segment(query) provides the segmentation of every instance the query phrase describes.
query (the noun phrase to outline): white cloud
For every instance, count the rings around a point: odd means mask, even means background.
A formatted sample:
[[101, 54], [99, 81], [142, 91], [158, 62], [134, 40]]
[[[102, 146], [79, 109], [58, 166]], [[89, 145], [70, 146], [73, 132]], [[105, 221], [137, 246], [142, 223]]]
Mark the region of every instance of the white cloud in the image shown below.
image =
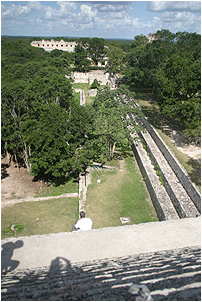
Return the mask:
[[164, 25], [163, 27], [168, 29], [173, 32], [182, 31], [186, 31], [199, 32], [201, 25], [201, 20], [200, 16], [197, 16], [193, 14], [190, 12], [165, 12], [162, 17], [162, 21]]
[[150, 11], [160, 12], [165, 11], [185, 11], [196, 12], [200, 12], [201, 10], [201, 2], [199, 1], [152, 1], [148, 3], [147, 9]]
[[163, 27], [173, 32], [180, 31], [193, 31], [200, 32], [200, 14], [196, 13], [199, 9], [200, 5], [200, 1], [153, 1], [148, 4], [147, 10], [151, 10], [145, 18], [143, 14], [137, 15], [134, 5], [135, 1], [62, 1], [54, 2], [54, 6], [48, 2], [38, 1], [18, 2], [12, 1], [6, 3], [2, 1], [2, 34], [16, 34], [21, 35], [24, 31], [28, 35], [34, 34], [35, 35], [75, 35], [96, 36], [127, 37], [140, 34], [146, 35], [150, 32], [155, 32]]
[[75, 18], [76, 16], [74, 12], [75, 11], [77, 7], [75, 2], [69, 2], [57, 1], [58, 9], [50, 6], [46, 6], [45, 10], [44, 19], [64, 19], [68, 17], [71, 19], [71, 18]]
[[165, 22], [187, 22], [191, 20], [193, 21], [195, 20], [196, 22], [198, 18], [198, 21], [200, 18], [193, 14], [189, 12], [167, 12], [162, 15], [162, 20]]
[[115, 19], [122, 19], [124, 16], [125, 15], [121, 12], [113, 12], [110, 14], [110, 18]]
[[19, 6], [17, 9], [17, 14], [22, 16], [29, 15], [32, 11], [37, 10], [43, 10], [44, 7], [40, 2], [36, 1], [32, 1], [28, 2], [28, 4], [24, 6], [20, 5]]
[[70, 2], [58, 1], [57, 4], [60, 8], [60, 11], [63, 12], [68, 13], [69, 11], [73, 11], [77, 9], [77, 6], [75, 2]]
[[92, 7], [87, 5], [81, 5], [80, 9], [81, 11], [81, 13], [79, 15], [80, 18], [85, 18], [89, 20], [90, 22], [97, 14], [97, 10], [92, 9]]
[[5, 17], [13, 18], [24, 17], [29, 15], [34, 11], [38, 10], [39, 11], [44, 9], [44, 5], [42, 5], [38, 0], [37, 2], [33, 1], [30, 1], [26, 4], [28, 5], [23, 5], [13, 4], [13, 3], [8, 7], [4, 5], [2, 5], [2, 18], [7, 18]]
[[97, 9], [100, 12], [106, 13], [107, 12], [117, 12], [126, 11], [130, 6], [131, 8], [132, 2], [128, 1], [94, 1], [92, 2], [91, 2]]
[[118, 12], [122, 11], [126, 9], [124, 5], [120, 5], [108, 4], [103, 4], [105, 5], [97, 4], [99, 5], [95, 5], [98, 10], [98, 11], [103, 12]]

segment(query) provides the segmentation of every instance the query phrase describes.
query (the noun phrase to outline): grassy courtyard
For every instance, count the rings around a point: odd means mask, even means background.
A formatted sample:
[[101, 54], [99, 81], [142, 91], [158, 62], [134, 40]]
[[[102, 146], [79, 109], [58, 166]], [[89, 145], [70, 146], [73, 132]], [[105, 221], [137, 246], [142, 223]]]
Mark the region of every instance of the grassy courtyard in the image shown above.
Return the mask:
[[[64, 232], [71, 231], [73, 223], [78, 219], [78, 199], [72, 198], [59, 198], [61, 199], [55, 199], [44, 201], [24, 202], [12, 205], [8, 207], [2, 208], [1, 213], [1, 231], [2, 239], [16, 235], [11, 230], [11, 225], [17, 225], [18, 228], [16, 237], [23, 236], [40, 235], [44, 234]], [[20, 229], [23, 227], [22, 231]]]
[[[148, 194], [134, 158], [129, 156], [124, 161], [124, 166], [119, 170], [111, 170], [103, 169], [99, 171], [92, 171], [92, 183], [88, 188], [86, 210], [87, 214], [93, 221], [93, 228], [112, 227], [123, 225], [122, 224], [119, 217], [130, 217], [130, 224], [135, 224], [154, 221], [158, 220], [153, 206]], [[97, 179], [101, 179], [101, 183], [97, 183]]]
[[[117, 226], [122, 225], [119, 217], [130, 217], [130, 224], [135, 224], [158, 220], [144, 183], [141, 176], [133, 156], [129, 156], [122, 161], [122, 166], [119, 170], [120, 160], [115, 160], [110, 163], [113, 166], [117, 166], [117, 170], [110, 170], [104, 169], [97, 171], [92, 169], [92, 183], [88, 186], [86, 210], [87, 216], [93, 220], [93, 228], [97, 228]], [[72, 198], [61, 198], [57, 199], [52, 199], [44, 201], [24, 202], [12, 205], [8, 207], [2, 208], [1, 215], [1, 227], [2, 239], [13, 236], [26, 236], [65, 232], [70, 232], [74, 223], [78, 218], [78, 199]], [[78, 184], [72, 180], [69, 184], [58, 186], [60, 187], [49, 187], [43, 195], [59, 195], [68, 189], [72, 192], [78, 191]], [[11, 229], [12, 224], [18, 228], [16, 235]], [[99, 178], [102, 183], [96, 183]]]

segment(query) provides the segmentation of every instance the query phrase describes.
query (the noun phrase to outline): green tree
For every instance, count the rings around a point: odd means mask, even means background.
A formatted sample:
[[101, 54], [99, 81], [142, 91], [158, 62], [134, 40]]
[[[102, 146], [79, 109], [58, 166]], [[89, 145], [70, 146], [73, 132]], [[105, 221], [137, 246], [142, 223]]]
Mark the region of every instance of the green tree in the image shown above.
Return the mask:
[[97, 79], [94, 79], [94, 80], [91, 86], [91, 89], [97, 89], [100, 85], [100, 84]]
[[74, 62], [76, 70], [83, 72], [87, 72], [89, 70], [91, 63], [89, 59], [87, 59], [87, 51], [81, 44], [77, 44], [75, 48], [74, 55], [75, 53], [75, 60]]
[[110, 74], [114, 74], [122, 72], [123, 66], [123, 58], [124, 54], [122, 50], [118, 48], [114, 47], [112, 49], [112, 47], [108, 50], [107, 57], [108, 57], [106, 69]]
[[200, 97], [201, 93], [200, 76], [200, 60], [193, 60], [189, 57], [185, 57], [181, 54], [173, 54], [168, 61], [164, 69], [159, 70], [157, 74], [157, 80], [156, 95], [158, 103], [162, 112], [168, 116], [176, 119], [184, 125], [185, 133], [191, 137], [195, 137], [198, 142], [200, 135], [200, 103], [201, 105]]
[[98, 62], [102, 60], [107, 51], [104, 46], [104, 39], [98, 38], [91, 38], [89, 44], [88, 49], [88, 53], [91, 58], [95, 64], [96, 65], [98, 65]]
[[93, 138], [90, 142], [92, 149], [94, 148], [96, 151], [94, 154], [94, 159], [103, 161], [107, 159], [112, 159], [114, 156], [117, 147], [121, 152], [124, 152], [126, 144], [129, 140], [129, 131], [127, 127], [131, 124], [133, 128], [137, 130], [137, 125], [133, 122], [128, 119], [127, 114], [132, 113], [136, 115], [140, 115], [138, 108], [133, 106], [135, 104], [130, 101], [130, 93], [124, 88], [120, 88], [116, 91], [112, 91], [108, 88], [104, 88], [99, 90], [97, 95], [94, 101], [91, 114], [94, 118], [92, 126], [92, 134]]
[[139, 46], [146, 45], [149, 41], [149, 40], [146, 36], [142, 35], [138, 35], [134, 37], [134, 39], [131, 44], [131, 48], [135, 48]]

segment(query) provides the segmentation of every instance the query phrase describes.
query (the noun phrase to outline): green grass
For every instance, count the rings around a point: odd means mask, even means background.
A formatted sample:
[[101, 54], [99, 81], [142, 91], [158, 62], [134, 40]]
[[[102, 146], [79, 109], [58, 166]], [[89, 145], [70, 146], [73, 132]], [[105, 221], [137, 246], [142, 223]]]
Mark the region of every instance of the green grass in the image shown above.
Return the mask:
[[[88, 90], [90, 90], [91, 85], [90, 85], [87, 83], [74, 83], [73, 86], [73, 88], [83, 89], [85, 94], [86, 102], [87, 105], [92, 104], [94, 100], [95, 97], [91, 96], [88, 96]], [[102, 88], [107, 87], [106, 85], [101, 85], [98, 87]]]
[[9, 237], [13, 237], [14, 233], [10, 229], [11, 224], [18, 225], [24, 229], [17, 231], [16, 237], [23, 236], [39, 235], [52, 233], [67, 232], [71, 231], [72, 226], [78, 218], [78, 199], [74, 198], [59, 198], [61, 199], [44, 201], [25, 202], [13, 205], [8, 207], [2, 208], [1, 213], [1, 231], [2, 239]]
[[[135, 224], [153, 221], [158, 221], [156, 214], [143, 181], [133, 157], [129, 157], [125, 159], [125, 166], [124, 171], [117, 170], [111, 171], [104, 169], [100, 171], [92, 171], [92, 183], [88, 188], [86, 210], [87, 214], [93, 221], [93, 228], [112, 227], [123, 225], [122, 224], [119, 217], [129, 217], [131, 220], [129, 224]], [[97, 179], [101, 179], [101, 183], [97, 183]]]
[[73, 88], [85, 89], [87, 89], [85, 88], [90, 89], [90, 85], [87, 83], [74, 83], [73, 86]]
[[[73, 88], [83, 89], [85, 94], [86, 102], [86, 104], [90, 104], [93, 103], [94, 97], [90, 96], [88, 96], [88, 90], [90, 90], [90, 85], [87, 83], [74, 83], [73, 86]], [[80, 99], [80, 96], [79, 97]]]
[[79, 92], [75, 92], [75, 97], [76, 101], [80, 104], [80, 93]]

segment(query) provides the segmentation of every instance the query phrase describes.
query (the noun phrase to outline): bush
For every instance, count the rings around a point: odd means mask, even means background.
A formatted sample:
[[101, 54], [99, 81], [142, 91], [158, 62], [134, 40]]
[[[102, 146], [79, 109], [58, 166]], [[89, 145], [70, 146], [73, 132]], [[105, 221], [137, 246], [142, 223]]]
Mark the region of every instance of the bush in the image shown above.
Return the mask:
[[96, 80], [98, 79], [94, 79], [94, 80], [91, 86], [91, 89], [97, 89], [100, 85], [100, 83]]

